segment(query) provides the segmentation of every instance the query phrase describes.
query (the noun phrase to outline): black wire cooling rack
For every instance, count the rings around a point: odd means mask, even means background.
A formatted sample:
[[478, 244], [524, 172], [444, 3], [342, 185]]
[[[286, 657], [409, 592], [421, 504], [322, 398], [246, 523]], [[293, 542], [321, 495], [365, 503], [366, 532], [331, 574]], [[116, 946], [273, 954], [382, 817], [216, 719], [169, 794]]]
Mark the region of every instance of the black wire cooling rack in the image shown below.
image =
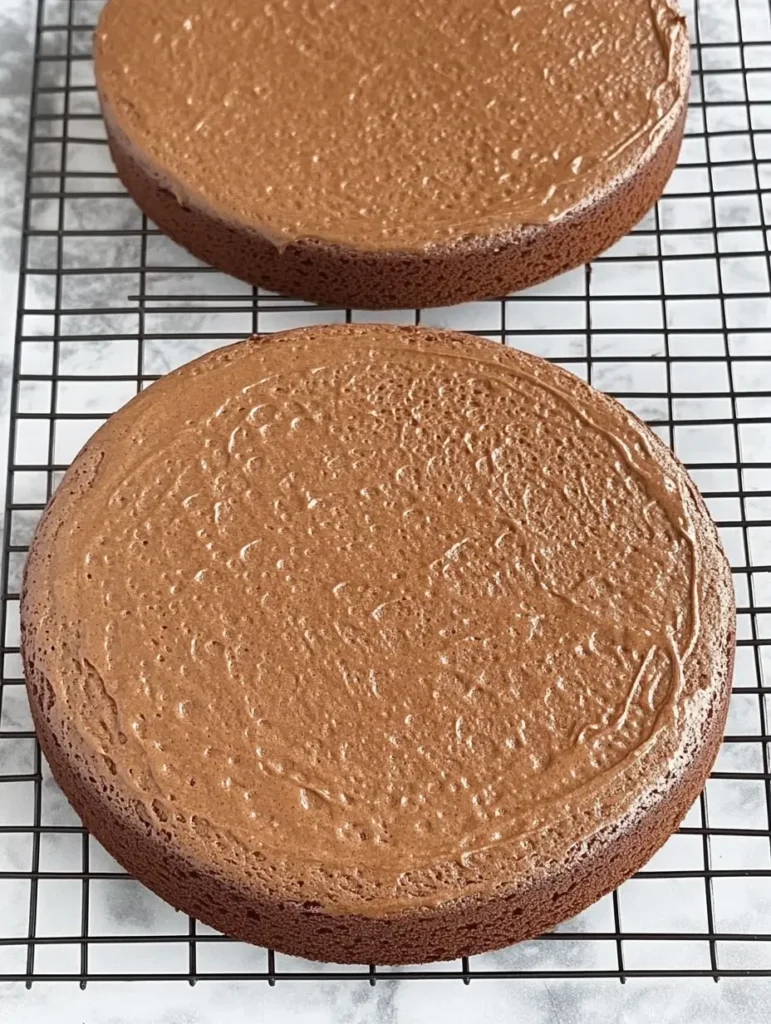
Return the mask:
[[232, 941], [173, 911], [124, 874], [79, 824], [51, 778], [34, 737], [21, 676], [18, 640], [18, 592], [23, 561], [35, 522], [68, 462], [103, 419], [161, 373], [230, 339], [314, 322], [374, 318], [351, 310], [324, 309], [264, 294], [198, 264], [150, 226], [121, 188], [107, 156], [90, 63], [91, 34], [102, 0], [39, 0], [13, 378], [2, 578], [3, 675], [0, 685], [0, 981], [174, 980], [363, 980], [372, 984], [391, 978], [497, 979], [771, 976], [771, 785], [769, 709], [771, 658], [771, 271], [771, 13], [768, 0], [691, 0], [694, 80], [685, 145], [667, 194], [635, 232], [591, 265], [522, 295], [450, 309], [381, 314], [390, 321], [444, 324], [518, 345], [559, 362], [622, 400], [651, 424], [688, 465], [718, 522], [734, 568], [739, 607], [737, 663], [728, 734], [708, 786], [680, 829], [644, 871], [580, 917], [540, 940], [456, 963], [401, 969], [310, 964]]

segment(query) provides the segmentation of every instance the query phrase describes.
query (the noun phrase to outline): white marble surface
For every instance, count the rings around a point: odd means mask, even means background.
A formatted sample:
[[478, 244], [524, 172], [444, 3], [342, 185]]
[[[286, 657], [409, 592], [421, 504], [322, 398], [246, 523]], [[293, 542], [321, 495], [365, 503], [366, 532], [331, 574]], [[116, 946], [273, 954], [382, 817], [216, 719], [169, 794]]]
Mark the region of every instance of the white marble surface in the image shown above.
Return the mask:
[[[90, 982], [85, 992], [74, 982], [0, 983], [0, 1023], [23, 1024], [52, 1021], [68, 1024], [211, 1024], [219, 1021], [408, 1024], [427, 1021], [526, 1021], [535, 1024], [666, 1024], [675, 1022], [752, 1024], [770, 1019], [771, 981], [739, 979], [607, 980], [475, 980], [468, 988], [459, 981], [384, 980], [378, 983], [325, 980], [326, 969], [276, 956], [277, 969], [317, 970], [319, 981], [239, 982]], [[675, 401], [675, 418], [717, 418], [731, 415], [730, 397], [704, 398], [701, 393], [727, 390], [726, 363], [709, 359], [723, 354], [723, 315], [732, 354], [747, 357], [733, 366], [735, 392], [771, 391], [770, 336], [771, 329], [766, 232], [770, 211], [771, 164], [725, 168], [719, 161], [749, 159], [749, 141], [739, 75], [708, 78], [707, 99], [737, 103], [711, 106], [706, 115], [711, 132], [730, 128], [735, 134], [710, 139], [716, 200], [721, 260], [715, 260], [712, 234], [665, 234], [665, 255], [690, 253], [693, 261], [664, 261], [664, 282], [671, 354], [701, 354], [703, 362], [672, 363], [672, 389], [688, 396]], [[585, 318], [591, 310], [594, 354], [615, 358], [595, 365], [593, 383], [625, 394], [627, 404], [649, 419], [666, 417], [666, 398], [635, 397], [635, 393], [666, 390], [663, 331], [658, 264], [633, 260], [656, 252], [653, 235], [637, 234], [615, 248], [630, 262], [595, 264], [588, 304], [583, 269], [535, 290], [542, 300], [509, 305], [478, 304], [427, 313], [423, 321], [488, 331], [521, 327], [521, 347], [562, 359], [584, 357]], [[0, 0], [0, 430], [7, 424], [35, 0]], [[130, 239], [66, 239], [68, 264], [95, 271], [65, 279], [62, 305], [87, 309], [108, 304], [126, 311], [62, 317], [61, 371], [75, 375], [133, 372], [137, 344], [100, 337], [136, 330], [137, 243]], [[615, 970], [615, 943], [580, 941], [581, 933], [613, 930], [613, 908], [608, 898], [565, 926], [577, 941], [530, 943], [471, 961], [473, 969], [504, 967], [548, 971]], [[621, 923], [628, 931], [700, 932], [706, 929], [703, 879], [631, 880], [620, 892]], [[161, 373], [222, 341], [205, 334], [250, 332], [252, 314], [245, 306], [227, 315], [152, 311], [174, 303], [164, 298], [148, 310], [145, 372]], [[183, 935], [188, 921], [129, 879], [103, 879], [90, 883], [89, 933], [102, 936]], [[248, 288], [219, 274], [198, 274], [193, 261], [165, 239], [150, 238], [146, 286], [150, 295], [248, 296]], [[716, 928], [722, 932], [771, 933], [771, 879], [732, 877], [715, 881]], [[710, 225], [706, 169], [687, 166], [704, 160], [704, 140], [691, 138], [658, 216], [664, 231]], [[1, 871], [30, 870], [30, 836], [0, 833], [0, 938], [28, 934], [29, 882], [3, 879]], [[711, 780], [707, 792], [710, 821], [715, 828], [768, 827], [763, 783]], [[110, 944], [90, 948], [91, 972], [185, 972], [188, 946], [179, 943], [154, 946]], [[37, 934], [63, 938], [80, 934], [81, 882], [53, 879], [40, 885]], [[705, 942], [624, 943], [626, 968], [709, 968]], [[733, 427], [680, 425], [673, 439], [680, 456], [694, 464], [735, 459]], [[743, 511], [736, 497], [737, 475], [728, 469], [695, 470], [701, 487], [727, 496], [709, 499], [715, 517], [770, 519], [770, 499], [749, 497]], [[58, 410], [106, 415], [130, 397], [134, 385], [85, 382], [60, 387]], [[67, 227], [140, 226], [139, 214], [129, 199], [68, 201]], [[730, 870], [771, 866], [769, 841], [732, 838], [712, 841], [713, 866]], [[240, 945], [203, 943], [198, 948], [198, 971], [265, 969], [265, 952]], [[748, 65], [771, 67], [771, 22], [767, 0], [741, 0], [743, 37], [769, 44], [744, 50]], [[52, 873], [81, 870], [81, 836], [52, 833], [41, 842], [41, 868]], [[732, 0], [702, 0], [701, 40], [728, 43], [738, 37]], [[659, 870], [700, 869], [704, 864], [700, 837], [675, 836], [650, 866]], [[771, 968], [771, 943], [719, 943], [721, 966]], [[24, 783], [0, 787], [0, 824], [30, 824], [32, 790]], [[36, 974], [78, 972], [80, 946], [64, 943], [37, 949]], [[88, 419], [58, 424], [55, 459], [66, 463], [98, 421]], [[758, 698], [736, 696], [732, 704], [729, 734], [758, 734], [760, 723]], [[75, 825], [77, 821], [46, 771], [43, 786], [43, 823]], [[759, 771], [759, 744], [726, 744], [717, 767], [735, 771]], [[769, 428], [744, 423], [738, 435], [744, 461], [768, 460]], [[771, 127], [771, 73], [751, 75], [754, 126]], [[283, 311], [279, 301], [260, 315], [260, 329], [271, 330], [339, 314]], [[0, 746], [0, 774], [30, 771], [33, 747], [27, 742]], [[71, 145], [68, 165], [74, 170], [111, 169], [103, 146]], [[29, 728], [21, 688], [4, 694], [2, 728]], [[50, 342], [25, 342], [25, 372], [50, 372]], [[760, 526], [749, 533], [749, 554], [753, 564], [771, 564], [771, 534]], [[19, 462], [44, 462], [44, 446], [33, 428], [24, 428], [17, 451]], [[26, 382], [21, 400], [30, 412], [48, 409], [51, 391], [45, 382]], [[0, 974], [24, 971], [27, 949], [23, 944], [0, 947]], [[50, 308], [52, 277], [31, 276], [27, 306]], [[750, 648], [741, 648], [735, 682], [749, 687], [760, 681]], [[722, 533], [735, 565], [746, 562], [741, 531], [728, 525]], [[40, 473], [16, 479], [16, 500], [38, 500]], [[56, 203], [41, 199], [33, 210], [33, 224], [44, 228], [56, 223]], [[771, 472], [749, 469], [742, 480], [746, 490], [771, 490]], [[738, 47], [709, 52], [714, 68], [739, 66]], [[90, 870], [109, 872], [118, 868], [92, 839]], [[771, 606], [771, 573], [756, 576], [755, 603]], [[27, 317], [26, 333], [51, 336], [51, 316]], [[738, 397], [741, 415], [761, 416], [769, 401]], [[34, 526], [34, 512], [14, 520], [15, 539], [22, 543]], [[92, 19], [100, 0], [74, 0], [73, 8], [83, 21]], [[694, 301], [684, 296], [717, 293], [718, 271], [730, 297], [723, 308], [715, 297]], [[100, 136], [99, 122], [82, 120], [72, 134]], [[771, 146], [760, 132], [754, 140], [761, 160], [771, 161]], [[45, 265], [51, 254], [41, 240], [29, 265]], [[738, 576], [739, 605], [749, 604], [746, 577]], [[82, 93], [76, 113], [93, 111], [93, 97]], [[769, 635], [770, 617], [757, 617], [759, 636]], [[41, 146], [38, 167], [58, 167]], [[704, 128], [698, 108], [691, 116], [691, 130]], [[560, 335], [538, 335], [542, 327], [560, 327]], [[743, 616], [739, 636], [749, 637], [750, 622]], [[702, 823], [696, 806], [685, 824]], [[51, 7], [66, 12], [64, 0], [48, 0]], [[79, 333], [97, 337], [88, 344], [75, 340]], [[69, 188], [95, 188], [84, 178]], [[587, 372], [581, 361], [568, 364], [577, 373]], [[388, 318], [413, 320], [409, 311]], [[88, 82], [87, 63], [76, 70]]]

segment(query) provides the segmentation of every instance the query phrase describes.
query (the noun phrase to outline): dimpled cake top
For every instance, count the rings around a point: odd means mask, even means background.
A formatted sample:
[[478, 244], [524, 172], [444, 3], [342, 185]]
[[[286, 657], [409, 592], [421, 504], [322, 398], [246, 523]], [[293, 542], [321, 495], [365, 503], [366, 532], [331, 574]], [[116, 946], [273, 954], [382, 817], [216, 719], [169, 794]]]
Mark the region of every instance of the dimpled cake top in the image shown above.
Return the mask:
[[439, 4], [422, 0], [163, 0], [110, 0], [101, 17], [95, 38], [96, 75], [107, 124], [184, 204], [202, 203], [230, 221], [255, 228], [280, 246], [305, 236], [356, 248], [411, 250], [553, 221], [637, 172], [675, 123], [687, 99], [689, 59], [686, 23], [674, 0], [443, 0]]
[[58, 732], [101, 782], [187, 851], [260, 886], [339, 909], [373, 914], [509, 885], [580, 850], [601, 827], [623, 827], [663, 793], [695, 756], [717, 690], [724, 687], [732, 618], [730, 575], [702, 503], [670, 451], [618, 403], [550, 364], [499, 345], [451, 332], [377, 325], [331, 325], [252, 340], [209, 354], [154, 384], [110, 419], [72, 465], [39, 530], [28, 567], [23, 616], [35, 670], [48, 680]]

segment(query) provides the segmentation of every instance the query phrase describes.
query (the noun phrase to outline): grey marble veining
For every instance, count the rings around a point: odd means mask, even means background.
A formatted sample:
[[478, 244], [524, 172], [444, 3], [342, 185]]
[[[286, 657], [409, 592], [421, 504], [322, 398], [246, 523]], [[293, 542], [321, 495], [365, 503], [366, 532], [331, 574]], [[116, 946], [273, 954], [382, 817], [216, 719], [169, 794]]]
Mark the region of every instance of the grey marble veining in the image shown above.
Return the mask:
[[580, 981], [480, 981], [467, 986], [439, 981], [384, 983], [376, 985], [322, 981], [278, 984], [275, 988], [251, 983], [201, 983], [193, 989], [176, 983], [152, 982], [141, 987], [117, 983], [102, 983], [82, 992], [75, 986], [37, 982], [30, 993], [20, 986], [0, 988], [0, 1021], [17, 1024], [36, 1024], [53, 1020], [61, 1024], [202, 1024], [224, 1021], [235, 1024], [411, 1024], [440, 1021], [444, 1024], [498, 1024], [521, 1021], [530, 1024], [724, 1024], [764, 1024], [768, 1019], [769, 984], [728, 979], [717, 985], [710, 981], [630, 981], [623, 987], [617, 983]]
[[[4, 0], [0, 5], [0, 452], [5, 456], [7, 441], [9, 387], [18, 273], [21, 222], [27, 142], [34, 12], [34, 5], [26, 0]], [[0, 486], [0, 494], [4, 494], [4, 472]]]
[[[692, 108], [689, 129], [731, 132], [709, 139], [718, 230], [720, 263], [709, 231], [713, 210], [704, 190], [706, 150], [704, 138], [687, 138], [680, 165], [658, 210], [662, 254], [680, 258], [663, 262], [664, 309], [658, 263], [633, 260], [658, 254], [656, 236], [635, 233], [612, 250], [630, 262], [593, 265], [590, 303], [584, 301], [589, 280], [583, 268], [531, 290], [528, 303], [481, 303], [424, 312], [423, 323], [489, 332], [517, 329], [516, 343], [587, 377], [586, 332], [591, 314], [593, 354], [611, 358], [592, 367], [592, 384], [625, 394], [626, 405], [648, 419], [667, 419], [668, 399], [645, 394], [667, 390], [666, 367], [659, 358], [636, 363], [630, 357], [699, 353], [703, 360], [671, 365], [674, 418], [721, 418], [732, 414], [724, 352], [723, 319], [732, 354], [755, 357], [732, 365], [735, 392], [771, 391], [770, 308], [766, 232], [771, 216], [771, 162], [752, 169], [746, 108], [734, 75], [705, 76], [704, 99], [721, 105]], [[377, 984], [329, 980], [330, 967], [276, 955], [277, 970], [314, 970], [316, 982], [204, 983], [91, 983], [84, 993], [73, 983], [0, 984], [1, 1024], [213, 1024], [220, 1021], [278, 1021], [292, 1024], [526, 1021], [535, 1024], [724, 1024], [754, 1024], [771, 1019], [771, 980], [665, 980], [477, 980], [467, 987], [456, 981], [383, 980]], [[66, 238], [63, 265], [90, 271], [62, 278], [61, 307], [87, 311], [61, 317], [60, 372], [82, 376], [135, 373], [137, 342], [104, 337], [137, 332], [139, 238]], [[161, 374], [253, 327], [249, 287], [201, 266], [166, 238], [151, 236], [147, 242], [146, 307], [144, 373]], [[7, 427], [35, 0], [0, 0], [0, 428]], [[550, 972], [617, 969], [614, 940], [582, 941], [581, 934], [613, 931], [614, 909], [609, 896], [560, 929], [569, 941], [538, 940], [472, 959], [474, 970], [509, 968]], [[619, 892], [622, 926], [629, 931], [703, 932], [707, 929], [703, 878], [630, 880]], [[132, 879], [121, 877], [90, 882], [90, 933], [121, 937], [186, 934], [189, 922]], [[722, 424], [657, 429], [695, 469], [701, 488], [726, 493], [709, 501], [716, 518], [740, 519], [734, 471], [697, 466], [738, 457], [733, 427]], [[769, 933], [771, 880], [735, 877], [714, 879], [715, 928], [721, 932]], [[186, 943], [92, 945], [88, 963], [92, 972], [185, 972]], [[767, 825], [763, 782], [713, 779], [706, 787], [710, 824], [717, 829]], [[142, 216], [117, 183], [78, 179], [79, 191], [115, 189], [115, 197], [67, 201], [66, 228], [139, 228]], [[37, 934], [63, 938], [79, 933], [82, 891], [79, 879], [43, 880], [39, 886]], [[709, 969], [709, 951], [705, 942], [624, 942], [626, 969]], [[25, 332], [50, 337], [55, 278], [33, 273], [52, 264], [56, 245], [42, 237], [30, 245], [27, 306], [44, 312], [27, 318]], [[133, 381], [61, 383], [56, 409], [107, 416], [133, 395]], [[81, 93], [72, 107], [78, 134], [96, 141], [69, 146], [70, 170], [111, 170], [100, 122], [76, 119], [95, 110], [93, 93]], [[711, 866], [732, 871], [771, 866], [771, 848], [766, 838], [713, 837]], [[237, 943], [199, 943], [199, 972], [264, 970], [265, 951]], [[29, 881], [0, 879], [0, 937], [27, 935]], [[40, 839], [40, 869], [59, 873], [82, 870], [82, 837], [52, 831]], [[741, 0], [743, 39], [768, 42], [765, 53], [746, 47], [746, 62], [771, 63], [771, 8], [766, 0]], [[701, 0], [700, 40], [722, 44], [739, 38], [732, 0]], [[673, 836], [648, 867], [655, 870], [687, 870], [704, 864], [701, 836]], [[287, 310], [278, 297], [259, 313], [258, 329], [267, 331], [342, 318], [338, 311]], [[771, 969], [771, 943], [721, 942], [721, 967]], [[0, 788], [0, 824], [29, 825], [32, 811], [28, 784], [11, 783]], [[44, 766], [41, 821], [47, 825], [77, 825], [74, 813]], [[0, 834], [0, 871], [27, 871], [33, 854], [30, 834]], [[757, 696], [736, 694], [727, 729], [733, 735], [757, 735], [762, 727]], [[54, 460], [67, 463], [98, 423], [92, 419], [59, 422]], [[39, 946], [36, 973], [80, 971], [80, 945]], [[723, 771], [762, 772], [760, 744], [725, 744], [716, 767]], [[768, 431], [764, 424], [742, 423], [738, 439], [745, 462], [768, 460]], [[23, 774], [33, 769], [33, 743], [0, 744], [0, 774]], [[9, 688], [3, 696], [2, 728], [30, 729], [29, 709], [21, 688]], [[24, 343], [23, 372], [51, 373], [51, 344], [45, 340]], [[16, 454], [21, 462], [41, 462], [47, 441], [25, 420]], [[50, 384], [28, 381], [20, 392], [20, 409], [45, 412], [50, 407]], [[771, 529], [749, 530], [749, 554], [755, 564], [771, 564]], [[739, 68], [738, 46], [704, 50], [704, 70]], [[58, 225], [58, 202], [45, 198], [32, 204], [31, 226], [47, 229]], [[736, 684], [754, 687], [759, 682], [752, 648], [737, 651]], [[17, 474], [16, 500], [42, 501], [40, 474]], [[24, 972], [27, 949], [0, 945], [0, 972]], [[723, 541], [736, 566], [747, 557], [740, 529], [725, 527]], [[13, 515], [12, 543], [28, 543], [38, 514]], [[743, 512], [751, 519], [771, 520], [771, 499], [748, 495]], [[91, 871], [121, 871], [94, 840], [88, 841]], [[743, 476], [746, 490], [771, 491], [771, 473], [750, 469]], [[771, 74], [750, 76], [751, 99], [771, 101]], [[758, 605], [771, 606], [771, 578], [757, 576], [753, 597]], [[40, 145], [35, 167], [59, 172], [57, 151]], [[354, 314], [354, 319], [412, 323], [415, 313]], [[99, 0], [74, 0], [73, 10], [83, 23], [94, 17]], [[756, 399], [739, 397], [743, 417], [764, 414]], [[217, 314], [204, 308], [223, 295], [235, 311]], [[41, 83], [58, 84], [54, 63], [41, 65]], [[22, 556], [11, 558], [10, 587], [19, 586]], [[746, 577], [737, 576], [738, 604], [749, 605]], [[771, 637], [771, 616], [757, 616], [758, 635]], [[771, 670], [771, 648], [761, 648], [760, 672]], [[90, 65], [76, 65], [80, 84], [90, 82]], [[18, 623], [11, 612], [7, 642], [13, 644]], [[38, 132], [56, 134], [56, 122], [39, 122]], [[702, 823], [698, 805], [685, 824]], [[739, 622], [740, 638], [750, 636], [747, 619]], [[57, 113], [51, 96], [40, 112]], [[771, 147], [756, 154], [770, 162]], [[643, 226], [657, 227], [653, 212]]]

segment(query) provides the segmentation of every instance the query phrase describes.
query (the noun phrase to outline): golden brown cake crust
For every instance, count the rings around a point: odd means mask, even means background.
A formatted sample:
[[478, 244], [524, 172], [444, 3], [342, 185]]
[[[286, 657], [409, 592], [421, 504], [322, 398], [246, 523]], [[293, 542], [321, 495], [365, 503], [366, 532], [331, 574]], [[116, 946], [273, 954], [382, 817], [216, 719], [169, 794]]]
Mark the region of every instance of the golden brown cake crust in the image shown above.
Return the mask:
[[[423, 5], [405, 4], [405, 39], [394, 46], [394, 12], [369, 4], [321, 15], [312, 2], [290, 18], [284, 9], [259, 68], [242, 55], [250, 37], [228, 26], [247, 24], [258, 44], [264, 27], [249, 0], [231, 0], [226, 8], [200, 0], [141, 19], [144, 43], [137, 40], [136, 3], [110, 0], [95, 36], [96, 75], [110, 149], [121, 179], [144, 212], [169, 236], [212, 265], [257, 285], [327, 305], [368, 308], [433, 306], [500, 296], [589, 261], [628, 232], [658, 199], [675, 165], [685, 124], [689, 76], [688, 34], [674, 0], [606, 0], [588, 5], [547, 2], [489, 6], [482, 21], [467, 0], [445, 5], [441, 33]], [[380, 40], [369, 67], [353, 76], [358, 33]], [[474, 44], [453, 49], [448, 40], [462, 35], [469, 17], [474, 24]], [[289, 90], [280, 85], [287, 66], [300, 68]], [[368, 23], [373, 16], [387, 19], [379, 33]], [[422, 89], [425, 107], [414, 109], [414, 99]], [[381, 75], [393, 86], [382, 98]], [[211, 61], [211, 83], [200, 69]], [[495, 51], [517, 54], [491, 60]]]
[[[534, 935], [581, 910], [639, 868], [678, 826], [715, 760], [726, 715], [735, 629], [731, 577], [713, 525], [690, 480], [665, 446], [616, 403], [539, 359], [457, 333], [360, 325], [298, 331], [217, 351], [164, 378], [97, 433], [72, 466], [40, 524], [28, 562], [22, 596], [22, 651], [37, 733], [57, 780], [88, 827], [124, 866], [170, 902], [231, 935], [312, 959], [411, 964], [460, 957]], [[423, 611], [400, 626], [406, 642], [393, 646], [394, 620], [382, 602], [361, 621], [333, 614], [340, 628], [310, 660], [315, 667], [280, 722], [268, 722], [344, 585], [331, 583], [345, 563], [352, 595], [356, 565], [348, 540], [368, 553], [357, 571], [373, 578], [345, 615], [370, 605], [384, 586], [384, 555], [399, 581], [391, 585]], [[423, 562], [419, 508], [408, 489], [411, 527], [389, 546], [377, 540], [377, 524], [399, 519], [405, 494], [387, 484], [389, 466], [409, 486], [411, 452], [434, 465], [434, 479], [417, 490], [432, 511], [434, 536], [476, 522], [477, 536], [463, 557], [456, 542], [435, 570]], [[312, 593], [306, 600], [274, 585], [252, 588], [271, 568], [276, 525], [285, 531], [290, 576], [302, 572], [295, 544], [310, 524], [308, 537], [333, 538], [338, 565], [307, 552]], [[213, 470], [220, 535], [209, 568], [183, 557]], [[315, 716], [303, 720], [305, 694], [332, 711], [354, 743], [340, 761], [326, 733], [298, 747]], [[232, 629], [245, 606], [240, 587], [265, 594], [267, 613], [248, 628], [267, 648], [246, 650]], [[506, 530], [492, 543], [501, 523], [516, 519], [512, 483], [535, 480], [523, 508], [537, 517], [508, 555]], [[388, 717], [356, 717], [357, 701], [386, 698], [384, 709], [409, 710], [409, 730], [419, 729], [412, 748]], [[207, 686], [189, 685], [191, 634], [199, 655], [225, 648], [228, 676], [206, 669]], [[234, 766], [206, 768], [196, 750], [222, 743]], [[185, 575], [211, 573], [202, 619]], [[236, 481], [259, 467], [258, 485], [233, 504]], [[166, 645], [155, 621], [159, 601], [175, 617]], [[450, 453], [446, 468], [431, 426], [438, 415]], [[243, 547], [236, 519], [267, 531]], [[464, 609], [463, 630], [475, 634], [455, 639], [447, 618]], [[449, 746], [441, 721], [464, 708]], [[381, 733], [402, 752], [395, 761], [379, 754]], [[466, 773], [470, 789], [430, 788]], [[475, 505], [451, 515], [453, 498], [471, 494]], [[355, 666], [371, 665], [370, 685], [356, 684]], [[581, 573], [609, 561], [608, 579]], [[346, 680], [343, 704], [334, 682], [340, 665]], [[578, 472], [586, 499], [578, 498], [569, 474]], [[300, 606], [305, 640], [282, 623], [297, 623]], [[555, 663], [573, 682], [549, 681]], [[529, 608], [524, 634], [515, 595]], [[247, 804], [265, 824], [250, 829]], [[269, 612], [275, 595], [286, 592], [278, 614]], [[533, 538], [536, 576], [526, 567]], [[255, 748], [257, 773], [242, 760]], [[194, 708], [198, 695], [207, 694], [210, 707]]]

